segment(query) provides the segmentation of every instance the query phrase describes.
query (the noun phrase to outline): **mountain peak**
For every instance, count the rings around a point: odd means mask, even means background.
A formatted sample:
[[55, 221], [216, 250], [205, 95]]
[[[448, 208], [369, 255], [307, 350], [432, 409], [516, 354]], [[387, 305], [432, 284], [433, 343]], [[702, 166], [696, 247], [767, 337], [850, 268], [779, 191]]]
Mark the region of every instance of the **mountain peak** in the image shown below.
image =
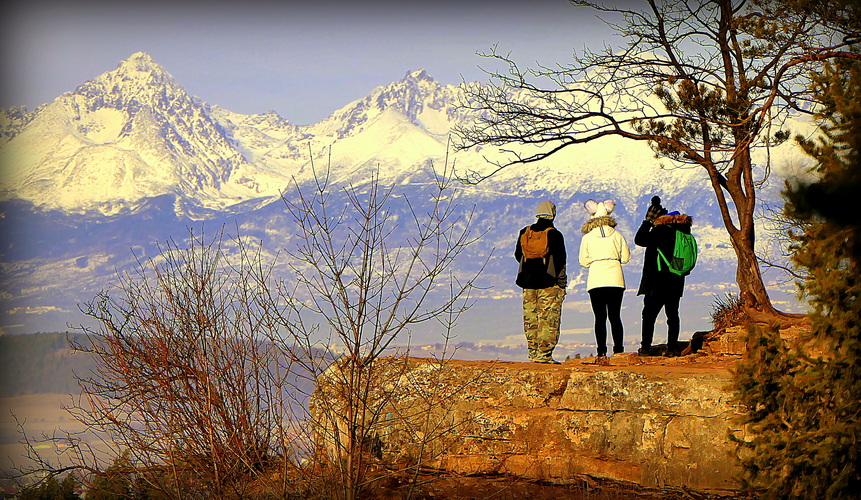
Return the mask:
[[145, 52], [134, 52], [128, 59], [121, 61], [117, 67], [116, 72], [122, 75], [145, 74], [149, 74], [157, 77], [161, 80], [170, 76], [162, 67], [156, 63], [150, 55]]
[[132, 54], [126, 61], [139, 61], [147, 63], [152, 63], [153, 61], [151, 56], [147, 52], [139, 51]]
[[416, 70], [407, 72], [403, 80], [428, 81], [434, 81], [432, 77], [423, 69]]
[[230, 183], [232, 173], [246, 163], [244, 158], [209, 112], [205, 103], [192, 97], [160, 66], [145, 52], [136, 52], [114, 69], [89, 80], [73, 91], [65, 93], [25, 124], [34, 131], [30, 134], [18, 133], [4, 145], [3, 151], [36, 151], [46, 147], [51, 151], [52, 146], [43, 142], [42, 137], [50, 137], [66, 146], [71, 153], [32, 155], [16, 164], [16, 177], [0, 177], [0, 184], [8, 184], [21, 198], [45, 200], [42, 204], [67, 210], [93, 210], [114, 211], [116, 206], [130, 206], [144, 198], [170, 194], [216, 205], [226, 200], [257, 195], [242, 184]]
[[171, 95], [170, 102], [177, 101], [185, 101], [190, 99], [182, 88], [164, 68], [155, 62], [151, 56], [144, 52], [135, 52], [127, 59], [120, 62], [115, 69], [102, 74], [84, 83], [74, 92], [102, 104], [106, 104], [119, 110], [132, 101], [136, 101], [160, 107], [169, 102], [162, 102], [166, 92]]

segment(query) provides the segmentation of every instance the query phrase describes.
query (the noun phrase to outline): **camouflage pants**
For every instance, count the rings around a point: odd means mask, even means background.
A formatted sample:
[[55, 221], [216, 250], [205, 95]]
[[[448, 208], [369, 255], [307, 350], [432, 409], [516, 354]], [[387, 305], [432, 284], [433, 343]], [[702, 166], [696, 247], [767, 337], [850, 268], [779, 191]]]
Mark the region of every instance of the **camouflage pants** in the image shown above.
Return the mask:
[[543, 289], [523, 289], [523, 306], [524, 328], [528, 346], [528, 354], [530, 361], [545, 361], [551, 359], [553, 351], [558, 342], [561, 319], [562, 304], [566, 293], [565, 289], [555, 286]]

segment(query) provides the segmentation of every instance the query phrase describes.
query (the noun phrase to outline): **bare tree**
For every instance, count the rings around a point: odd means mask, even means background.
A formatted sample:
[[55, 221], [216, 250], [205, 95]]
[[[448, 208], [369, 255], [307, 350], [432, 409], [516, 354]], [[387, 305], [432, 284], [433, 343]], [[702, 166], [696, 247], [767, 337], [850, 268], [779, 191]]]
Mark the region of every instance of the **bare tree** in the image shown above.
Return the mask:
[[[140, 260], [133, 271], [119, 275], [116, 289], [103, 292], [82, 307], [84, 313], [97, 321], [98, 328], [81, 327], [92, 341], [74, 347], [95, 357], [96, 371], [80, 379], [82, 395], [66, 410], [86, 427], [88, 436], [68, 436], [76, 465], [92, 472], [105, 471], [110, 461], [132, 464], [138, 477], [144, 480], [148, 488], [171, 498], [245, 498], [261, 477], [287, 465], [288, 408], [284, 395], [292, 389], [289, 372], [269, 369], [284, 362], [282, 353], [263, 340], [273, 326], [261, 314], [267, 309], [260, 277], [265, 275], [259, 245], [255, 248], [239, 238], [224, 240], [223, 229], [210, 241], [191, 232], [186, 242], [169, 241], [156, 258]], [[98, 449], [92, 447], [93, 440], [108, 444]]]
[[[755, 251], [754, 215], [758, 190], [769, 174], [769, 163], [755, 164], [751, 153], [757, 148], [768, 148], [785, 140], [790, 134], [781, 127], [790, 112], [806, 113], [812, 103], [808, 75], [825, 60], [842, 57], [857, 58], [859, 53], [849, 50], [859, 34], [850, 21], [858, 16], [857, 8], [847, 2], [783, 2], [732, 0], [671, 1], [646, 0], [642, 11], [610, 7], [582, 0], [570, 0], [575, 6], [587, 6], [609, 17], [608, 24], [628, 42], [620, 51], [608, 46], [601, 51], [574, 55], [573, 63], [522, 71], [510, 57], [493, 51], [484, 55], [507, 65], [508, 72], [490, 72], [491, 84], [469, 86], [464, 106], [481, 116], [475, 124], [458, 129], [459, 148], [517, 143], [536, 147], [494, 164], [494, 172], [513, 164], [537, 162], [563, 149], [614, 135], [648, 143], [658, 156], [675, 165], [694, 165], [705, 169], [738, 261], [736, 277], [744, 307], [752, 317], [782, 317], [773, 307], [764, 286]], [[489, 175], [472, 173], [474, 183]]]
[[[402, 379], [410, 361], [404, 356], [389, 357], [394, 341], [409, 335], [411, 325], [436, 320], [447, 343], [459, 315], [468, 308], [477, 274], [460, 277], [452, 265], [477, 238], [470, 228], [475, 209], [464, 212], [451, 192], [451, 171], [432, 172], [427, 184], [427, 205], [397, 194], [392, 187], [384, 188], [375, 174], [366, 185], [345, 187], [346, 204], [331, 199], [328, 168], [310, 189], [296, 185], [295, 199], [284, 194], [285, 204], [298, 232], [297, 247], [288, 250], [288, 260], [293, 268], [293, 281], [281, 284], [278, 315], [279, 321], [288, 326], [285, 347], [295, 351], [298, 359], [309, 359], [314, 351], [334, 345], [344, 354], [322, 374], [315, 365], [306, 367], [318, 376], [315, 398], [308, 417], [315, 435], [307, 440], [315, 445], [314, 455], [320, 459], [320, 474], [334, 474], [336, 480], [317, 483], [338, 485], [338, 489], [324, 493], [352, 500], [374, 483], [405, 469], [401, 466], [382, 463], [381, 427], [391, 418], [410, 419], [413, 425], [421, 425], [415, 415], [392, 415], [388, 408], [409, 381]], [[423, 443], [444, 431], [422, 433]], [[427, 457], [415, 457], [412, 466], [419, 467]], [[447, 398], [437, 398], [436, 409]], [[425, 417], [438, 415], [426, 410]]]
[[[82, 392], [66, 409], [87, 431], [46, 438], [65, 447], [73, 465], [90, 484], [127, 484], [169, 498], [244, 498], [265, 494], [280, 497], [291, 495], [350, 499], [393, 476], [417, 471], [439, 452], [427, 442], [453, 431], [440, 410], [461, 385], [425, 387], [424, 403], [413, 410], [401, 407], [395, 416], [391, 402], [408, 388], [427, 383], [406, 378], [410, 326], [435, 320], [447, 345], [459, 315], [468, 308], [477, 274], [461, 277], [452, 265], [477, 238], [470, 227], [474, 209], [463, 209], [450, 191], [451, 172], [431, 172], [419, 204], [382, 185], [375, 174], [365, 186], [350, 186], [332, 196], [327, 169], [310, 187], [296, 185], [295, 196], [282, 197], [294, 223], [282, 229], [294, 233], [296, 245], [282, 254], [289, 267], [285, 277], [275, 278], [278, 258], [269, 257], [258, 242], [220, 232], [210, 240], [194, 232], [184, 241], [168, 241], [153, 258], [139, 259], [133, 270], [118, 274], [116, 286], [82, 306], [83, 312], [96, 321], [97, 327], [81, 327], [90, 340], [74, 347], [95, 357], [96, 369], [79, 379]], [[396, 417], [421, 430], [411, 440], [411, 460], [395, 463], [382, 461], [382, 426]], [[38, 469], [55, 472], [58, 468], [40, 459], [34, 446], [30, 446]], [[435, 360], [435, 374], [444, 371], [450, 354]], [[396, 339], [404, 352], [394, 349]]]

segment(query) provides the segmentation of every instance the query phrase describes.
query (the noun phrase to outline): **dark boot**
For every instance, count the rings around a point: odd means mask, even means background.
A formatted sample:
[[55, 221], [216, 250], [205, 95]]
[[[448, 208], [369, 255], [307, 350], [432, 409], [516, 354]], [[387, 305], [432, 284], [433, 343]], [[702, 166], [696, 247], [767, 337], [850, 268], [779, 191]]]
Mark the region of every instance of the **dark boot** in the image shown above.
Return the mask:
[[667, 346], [664, 356], [669, 358], [673, 357], [677, 357], [679, 355], [679, 351], [677, 343], [673, 342], [672, 343], [668, 343]]

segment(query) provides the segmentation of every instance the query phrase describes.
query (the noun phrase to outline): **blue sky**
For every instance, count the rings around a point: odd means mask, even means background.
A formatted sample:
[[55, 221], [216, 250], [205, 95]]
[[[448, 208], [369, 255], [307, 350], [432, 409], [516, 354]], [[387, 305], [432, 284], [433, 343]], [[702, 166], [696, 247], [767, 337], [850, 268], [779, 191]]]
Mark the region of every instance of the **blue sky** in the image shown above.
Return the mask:
[[296, 124], [316, 123], [350, 101], [364, 97], [375, 87], [401, 79], [408, 71], [424, 68], [438, 82], [449, 84], [487, 79], [479, 68], [491, 63], [475, 54], [497, 44], [499, 51], [511, 54], [523, 67], [569, 61], [573, 49], [600, 48], [604, 41], [612, 42], [609, 29], [588, 9], [572, 6], [565, 0], [360, 1], [324, 0], [269, 2], [264, 0], [192, 2], [158, 0], [133, 2], [93, 0], [73, 1], [22, 0], [2, 8], [0, 46], [3, 79], [0, 106], [25, 105], [30, 110], [104, 72], [139, 50], [148, 53], [191, 93], [210, 103], [241, 113], [261, 113], [272, 109]]

